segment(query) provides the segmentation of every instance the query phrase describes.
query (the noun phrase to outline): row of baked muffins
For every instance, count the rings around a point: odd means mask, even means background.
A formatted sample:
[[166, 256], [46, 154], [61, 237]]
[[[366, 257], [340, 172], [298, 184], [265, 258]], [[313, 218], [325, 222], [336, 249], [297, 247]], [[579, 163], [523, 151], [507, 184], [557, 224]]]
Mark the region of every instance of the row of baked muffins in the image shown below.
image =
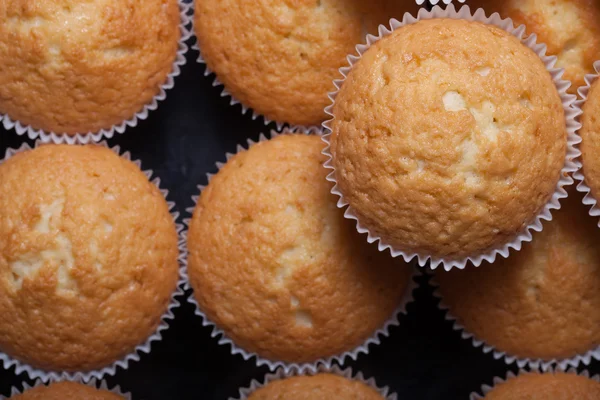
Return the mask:
[[[373, 400], [388, 400], [397, 399], [396, 394], [390, 393], [387, 388], [379, 388], [373, 380], [365, 380], [360, 373], [354, 378], [350, 370], [343, 371], [336, 370], [317, 373], [313, 375], [285, 375], [279, 374], [267, 376], [262, 384], [253, 381], [250, 387], [240, 390], [239, 400], [304, 400], [308, 399]], [[471, 393], [470, 400], [486, 399], [491, 400], [548, 400], [597, 400], [600, 396], [600, 376], [590, 378], [587, 372], [578, 375], [575, 371], [561, 372], [523, 372], [517, 375], [509, 374], [506, 380], [497, 378], [492, 387], [484, 385], [480, 393]], [[16, 390], [8, 400], [112, 400], [131, 399], [131, 395], [122, 393], [118, 386], [109, 391], [104, 381], [98, 388], [95, 382], [87, 384], [67, 381], [58, 381], [48, 385], [38, 384], [21, 392]], [[0, 395], [0, 400], [6, 399]]]

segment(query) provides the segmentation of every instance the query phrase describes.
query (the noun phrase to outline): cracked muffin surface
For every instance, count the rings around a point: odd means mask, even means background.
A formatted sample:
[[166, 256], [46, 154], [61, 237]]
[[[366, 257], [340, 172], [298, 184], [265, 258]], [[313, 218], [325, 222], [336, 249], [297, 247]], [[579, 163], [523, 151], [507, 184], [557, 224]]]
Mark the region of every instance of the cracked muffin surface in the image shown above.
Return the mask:
[[334, 196], [330, 194], [321, 152], [323, 147], [320, 137], [295, 134], [279, 136], [271, 140], [258, 143], [230, 158], [202, 192], [192, 218], [188, 237], [190, 282], [202, 311], [240, 347], [268, 359], [290, 362], [308, 362], [349, 351], [360, 345], [391, 318], [406, 292], [412, 271], [407, 265], [380, 252], [361, 237], [337, 207]]
[[0, 0], [0, 112], [21, 123], [49, 132], [70, 134], [94, 132], [111, 127], [131, 118], [156, 96], [172, 69], [178, 48], [180, 15], [177, 0], [59, 0], [45, 1], [23, 0]]
[[433, 19], [402, 27], [373, 45], [354, 66], [341, 88], [334, 103], [330, 152], [339, 189], [364, 227], [397, 250], [452, 260], [481, 254], [509, 242], [534, 220], [554, 193], [566, 155], [567, 138], [563, 105], [551, 77], [538, 56], [505, 31], [492, 26], [461, 20]]
[[532, 242], [524, 244], [522, 250], [511, 255], [506, 259], [498, 259], [491, 265], [447, 272], [437, 271], [436, 276], [442, 301], [448, 308], [450, 313], [469, 333], [500, 351], [516, 357], [547, 360], [570, 358], [596, 348], [600, 343], [600, 250], [597, 245], [599, 234], [594, 219], [589, 217], [578, 193], [573, 190], [562, 209], [556, 212], [553, 220], [547, 223], [542, 231], [534, 234]]
[[326, 94], [334, 89], [332, 80], [340, 78], [339, 68], [347, 64], [346, 56], [355, 52], [355, 45], [364, 42], [367, 33], [377, 34], [378, 24], [388, 25], [390, 18], [394, 17], [401, 20], [405, 12], [416, 14], [418, 8], [414, 0], [376, 0], [368, 2], [361, 0], [197, 0], [195, 4], [195, 29], [204, 61], [234, 98], [268, 119], [298, 125], [319, 125], [327, 116], [323, 109], [330, 103]]
[[329, 399], [332, 400], [383, 400], [383, 397], [376, 390], [361, 382], [345, 378], [340, 376], [327, 373], [322, 373], [312, 376], [297, 376], [274, 381], [270, 383], [250, 394], [247, 400], [277, 400], [282, 399], [293, 400]]
[[530, 373], [522, 374], [516, 377], [510, 378], [505, 382], [496, 385], [489, 393], [484, 396], [484, 400], [546, 400], [550, 399], [555, 400], [595, 400], [600, 398], [600, 383], [587, 377], [569, 373], [558, 372], [554, 373]]
[[593, 63], [600, 59], [600, 1], [596, 0], [475, 0], [466, 2], [472, 7], [482, 7], [488, 15], [496, 11], [504, 18], [511, 18], [517, 26], [523, 24], [527, 27], [526, 34], [536, 33], [538, 43], [544, 43], [547, 47], [547, 54], [557, 56], [556, 68], [566, 68], [563, 78], [572, 82], [569, 92], [576, 95], [578, 88], [585, 85], [584, 76], [589, 73], [593, 73]]
[[135, 164], [100, 146], [44, 145], [33, 150], [18, 153], [0, 165], [0, 193], [9, 193], [0, 197], [0, 351], [37, 368], [46, 370], [82, 371], [104, 367], [132, 352], [154, 332], [167, 308], [178, 279], [178, 239], [175, 226], [164, 197]]
[[65, 381], [63, 382], [53, 383], [46, 386], [42, 385], [28, 390], [21, 394], [12, 397], [8, 400], [123, 400], [126, 398], [106, 390], [97, 389], [83, 384]]

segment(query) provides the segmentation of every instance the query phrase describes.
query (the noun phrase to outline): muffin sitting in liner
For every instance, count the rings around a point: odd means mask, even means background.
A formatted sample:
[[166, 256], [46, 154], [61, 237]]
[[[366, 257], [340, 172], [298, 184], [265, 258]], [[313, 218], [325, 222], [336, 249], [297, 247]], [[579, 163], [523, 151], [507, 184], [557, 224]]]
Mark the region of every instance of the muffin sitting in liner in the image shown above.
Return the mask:
[[600, 156], [600, 121], [598, 117], [600, 114], [600, 80], [596, 79], [592, 84], [590, 89], [587, 95], [587, 99], [582, 108], [583, 113], [581, 117], [582, 128], [578, 131], [583, 141], [580, 146], [582, 154], [581, 158], [583, 166], [582, 171], [585, 179], [585, 183], [590, 189], [591, 194], [596, 200], [600, 198]]
[[549, 222], [543, 231], [535, 234], [532, 242], [524, 244], [523, 249], [505, 259], [499, 259], [492, 265], [446, 272], [438, 270], [436, 274], [442, 304], [448, 307], [449, 312], [466, 331], [499, 351], [516, 358], [546, 361], [572, 359], [600, 346], [600, 249], [597, 244], [600, 234], [593, 219], [588, 216], [579, 194], [573, 192], [561, 210], [557, 211], [553, 221]]
[[196, 0], [195, 5], [195, 29], [203, 59], [231, 95], [240, 102], [268, 119], [298, 125], [318, 125], [327, 117], [324, 110], [329, 101], [326, 94], [334, 89], [332, 81], [338, 77], [338, 70], [345, 64], [347, 55], [353, 52], [357, 44], [364, 42], [367, 33], [376, 34], [379, 24], [386, 24], [393, 17], [401, 19], [405, 12], [417, 13], [418, 8], [414, 0], [300, 0], [296, 1], [272, 0]]
[[593, 62], [600, 59], [600, 2], [593, 0], [468, 0], [467, 4], [473, 9], [481, 7], [489, 14], [497, 12], [503, 17], [511, 18], [516, 25], [525, 24], [528, 34], [535, 33], [539, 42], [547, 45], [547, 54], [558, 56], [556, 67], [566, 69], [563, 78], [572, 82], [569, 92], [575, 94], [578, 88], [585, 85], [584, 75], [593, 72]]
[[130, 0], [78, 1], [68, 0], [22, 1], [0, 0], [0, 113], [35, 129], [62, 134], [88, 133], [110, 128], [130, 119], [156, 96], [172, 69], [178, 49], [180, 16], [177, 0]]
[[600, 384], [598, 381], [572, 373], [557, 372], [553, 373], [541, 373], [534, 372], [521, 374], [497, 385], [482, 398], [486, 400], [596, 400], [600, 398]]
[[297, 376], [274, 381], [259, 389], [249, 395], [248, 400], [277, 400], [281, 399], [292, 400], [321, 399], [338, 400], [384, 400], [383, 396], [374, 389], [359, 381], [354, 381], [341, 376], [326, 373], [323, 373], [312, 376]]
[[135, 164], [100, 146], [70, 146], [49, 145], [18, 153], [0, 165], [0, 193], [9, 194], [0, 196], [0, 351], [35, 368], [54, 371], [85, 371], [99, 369], [125, 357], [154, 333], [167, 309], [178, 280], [178, 239], [175, 225], [164, 197]]
[[494, 26], [464, 20], [432, 19], [401, 27], [372, 45], [353, 66], [342, 85], [332, 107], [330, 150], [338, 190], [363, 228], [394, 250], [408, 254], [463, 263], [466, 258], [489, 253], [511, 242], [535, 220], [555, 192], [566, 157], [567, 137], [563, 104], [551, 76], [539, 56], [509, 33]]
[[47, 386], [41, 385], [26, 391], [23, 393], [9, 398], [9, 400], [123, 400], [126, 398], [106, 390], [97, 389], [83, 384], [71, 382], [59, 382], [53, 383]]
[[266, 359], [292, 363], [306, 363], [350, 351], [362, 344], [390, 319], [403, 300], [409, 285], [412, 269], [380, 252], [361, 238], [336, 206], [335, 199], [329, 192], [321, 151], [323, 147], [320, 136], [281, 135], [269, 141], [263, 141], [232, 157], [211, 180], [200, 196], [189, 230], [189, 273], [191, 285], [201, 310], [239, 347]]

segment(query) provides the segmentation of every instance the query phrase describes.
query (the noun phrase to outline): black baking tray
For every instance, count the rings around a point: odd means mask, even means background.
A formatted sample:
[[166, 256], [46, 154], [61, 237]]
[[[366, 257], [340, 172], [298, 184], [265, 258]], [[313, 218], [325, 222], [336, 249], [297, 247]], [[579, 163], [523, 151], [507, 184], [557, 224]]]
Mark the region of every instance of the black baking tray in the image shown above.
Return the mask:
[[[253, 120], [250, 113], [243, 116], [239, 105], [231, 106], [228, 98], [221, 97], [221, 88], [212, 86], [213, 76], [204, 77], [204, 66], [196, 62], [197, 52], [191, 50], [187, 55], [188, 62], [175, 82], [175, 87], [145, 121], [108, 141], [110, 145], [119, 145], [124, 150], [130, 151], [134, 159], [140, 159], [144, 169], [152, 169], [169, 191], [169, 199], [176, 202], [176, 209], [186, 218], [185, 209], [193, 205], [191, 197], [198, 193], [197, 185], [207, 183], [206, 174], [216, 171], [215, 162], [224, 161], [226, 152], [235, 152], [237, 144], [245, 144], [248, 138], [257, 140], [260, 133], [268, 133], [275, 125], [265, 126], [262, 119]], [[388, 386], [398, 394], [399, 400], [431, 400], [468, 399], [471, 392], [479, 390], [482, 384], [490, 384], [495, 376], [504, 377], [509, 370], [517, 372], [517, 365], [507, 366], [503, 360], [497, 360], [461, 337], [461, 333], [453, 330], [453, 323], [444, 319], [445, 313], [437, 308], [438, 301], [434, 298], [426, 276], [417, 278], [421, 286], [415, 291], [415, 302], [408, 305], [408, 314], [400, 318], [400, 326], [391, 328], [389, 337], [383, 339], [380, 346], [371, 346], [368, 355], [360, 355], [357, 360], [344, 364], [375, 379], [379, 386]], [[200, 317], [194, 316], [194, 307], [184, 301], [182, 307], [175, 309], [175, 318], [163, 335], [163, 341], [153, 343], [151, 353], [142, 355], [140, 362], [131, 362], [127, 371], [120, 368], [114, 377], [105, 377], [110, 386], [121, 385], [123, 390], [131, 392], [134, 400], [185, 399], [222, 400], [237, 396], [239, 388], [248, 386], [252, 379], [262, 380], [268, 369], [256, 366], [254, 358], [245, 362], [240, 355], [230, 355], [230, 346], [217, 345], [217, 340], [211, 337], [211, 328], [203, 327]], [[25, 374], [15, 375], [14, 368], [6, 370], [0, 368], [0, 395], [9, 395], [12, 386], [22, 387], [23, 382], [33, 383]], [[0, 156], [9, 147], [16, 148], [26, 141], [33, 144], [31, 140], [12, 131], [4, 131], [0, 123]], [[592, 373], [600, 373], [600, 362], [593, 361], [587, 369]]]

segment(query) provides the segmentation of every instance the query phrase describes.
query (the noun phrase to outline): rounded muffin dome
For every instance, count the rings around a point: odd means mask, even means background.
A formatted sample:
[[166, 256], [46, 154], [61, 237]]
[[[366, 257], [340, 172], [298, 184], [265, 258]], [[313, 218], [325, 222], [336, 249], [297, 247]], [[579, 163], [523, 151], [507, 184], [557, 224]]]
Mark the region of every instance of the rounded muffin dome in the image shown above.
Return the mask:
[[599, 80], [595, 80], [592, 84], [587, 96], [587, 99], [582, 108], [583, 113], [581, 117], [582, 128], [579, 131], [582, 141], [580, 147], [582, 154], [583, 174], [585, 178], [585, 183], [590, 189], [592, 195], [595, 199], [599, 199], [600, 193], [600, 122], [598, 118], [600, 114], [600, 89]]
[[70, 134], [94, 132], [111, 127], [131, 118], [156, 96], [171, 70], [178, 50], [180, 14], [177, 0], [105, 0], [89, 1], [55, 0], [32, 2], [0, 0], [0, 96], [0, 113], [31, 127], [49, 132]]
[[74, 400], [78, 399], [87, 400], [124, 400], [125, 398], [109, 391], [97, 389], [83, 384], [65, 381], [65, 382], [52, 383], [47, 386], [41, 385], [26, 391], [23, 393], [9, 398], [9, 400]]
[[0, 193], [7, 194], [0, 197], [0, 351], [35, 368], [54, 371], [86, 371], [107, 366], [131, 353], [155, 331], [167, 309], [178, 279], [178, 238], [175, 226], [164, 197], [135, 164], [100, 146], [77, 146], [45, 145], [32, 150], [19, 153], [0, 164]]
[[328, 373], [322, 373], [312, 376], [297, 376], [274, 381], [269, 383], [263, 387], [250, 394], [247, 400], [276, 400], [280, 399], [293, 400], [318, 399], [341, 400], [384, 400], [383, 396], [374, 389], [359, 381], [348, 379], [344, 377]]
[[600, 396], [600, 383], [587, 377], [577, 375], [570, 373], [557, 372], [555, 373], [526, 373], [513, 378], [509, 378], [507, 381], [497, 385], [489, 392], [484, 397], [485, 400], [572, 400], [597, 400]]
[[318, 135], [280, 135], [271, 140], [258, 143], [232, 157], [211, 180], [201, 194], [191, 222], [188, 237], [188, 271], [192, 288], [201, 310], [238, 346], [261, 357], [275, 361], [303, 363], [341, 354], [361, 345], [389, 320], [402, 302], [409, 285], [411, 269], [366, 243], [343, 216], [329, 190], [321, 152], [324, 145]]
[[573, 192], [543, 231], [535, 234], [532, 242], [524, 244], [522, 250], [483, 268], [467, 268], [463, 270], [435, 271], [443, 304], [448, 307], [450, 313], [468, 332], [497, 350], [520, 359], [539, 359], [545, 361], [569, 359], [595, 349], [600, 345], [600, 250], [597, 245], [600, 233], [594, 220], [588, 216], [579, 196]]
[[195, 5], [195, 29], [203, 59], [231, 95], [244, 105], [271, 120], [298, 125], [319, 125], [327, 116], [324, 111], [329, 101], [327, 94], [334, 89], [333, 80], [339, 78], [339, 68], [345, 65], [347, 55], [355, 52], [355, 45], [364, 42], [367, 33], [376, 34], [379, 24], [387, 24], [392, 17], [401, 19], [405, 12], [417, 13], [418, 8], [414, 0], [300, 0], [291, 2], [279, 0], [196, 0]]
[[555, 192], [566, 157], [567, 139], [565, 115], [561, 99], [550, 75], [539, 57], [510, 34], [496, 27], [466, 20], [431, 19], [404, 26], [373, 44], [354, 65], [340, 88], [332, 108], [330, 150], [337, 188], [362, 226], [394, 250], [449, 262], [462, 262], [468, 257], [485, 254], [510, 242], [534, 221]]

